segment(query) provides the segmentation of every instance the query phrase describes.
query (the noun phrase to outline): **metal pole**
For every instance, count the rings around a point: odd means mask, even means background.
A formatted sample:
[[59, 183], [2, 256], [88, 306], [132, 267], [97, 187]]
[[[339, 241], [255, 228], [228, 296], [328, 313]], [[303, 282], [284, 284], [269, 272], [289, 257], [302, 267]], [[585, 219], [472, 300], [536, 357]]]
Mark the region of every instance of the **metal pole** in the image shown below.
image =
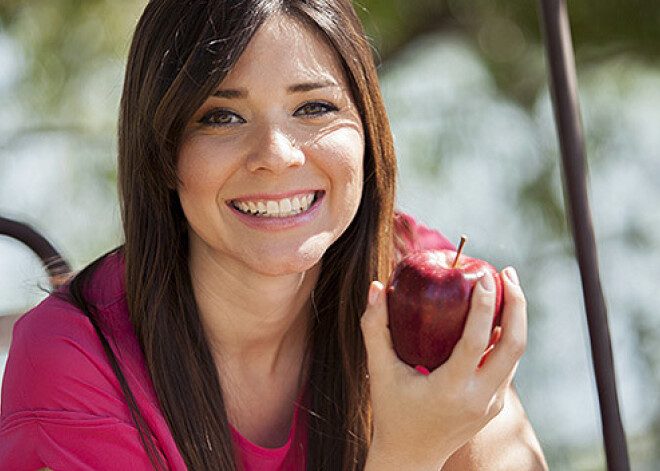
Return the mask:
[[11, 237], [21, 242], [30, 248], [41, 260], [50, 277], [51, 285], [56, 289], [68, 273], [72, 270], [66, 261], [49, 241], [35, 230], [29, 226], [23, 223], [2, 217], [0, 217], [0, 234]]
[[610, 471], [630, 471], [625, 436], [619, 410], [611, 345], [605, 301], [600, 281], [596, 245], [589, 206], [587, 186], [587, 170], [581, 119], [579, 109], [577, 81], [573, 48], [567, 11], [564, 0], [541, 0], [541, 18], [551, 78], [551, 89], [561, 151], [565, 191], [570, 221], [581, 277], [596, 382], [598, 391], [607, 464]]

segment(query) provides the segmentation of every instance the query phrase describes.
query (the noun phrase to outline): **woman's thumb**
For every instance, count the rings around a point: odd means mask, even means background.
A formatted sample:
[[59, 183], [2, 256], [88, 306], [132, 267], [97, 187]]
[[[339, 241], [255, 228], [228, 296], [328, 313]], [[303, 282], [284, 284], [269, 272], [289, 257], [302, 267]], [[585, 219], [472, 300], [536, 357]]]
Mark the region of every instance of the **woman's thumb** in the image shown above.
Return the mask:
[[378, 374], [378, 371], [398, 361], [392, 345], [392, 341], [388, 324], [388, 317], [385, 292], [383, 284], [378, 281], [373, 281], [370, 286], [367, 307], [361, 319], [361, 326], [368, 357], [368, 366], [370, 375]]

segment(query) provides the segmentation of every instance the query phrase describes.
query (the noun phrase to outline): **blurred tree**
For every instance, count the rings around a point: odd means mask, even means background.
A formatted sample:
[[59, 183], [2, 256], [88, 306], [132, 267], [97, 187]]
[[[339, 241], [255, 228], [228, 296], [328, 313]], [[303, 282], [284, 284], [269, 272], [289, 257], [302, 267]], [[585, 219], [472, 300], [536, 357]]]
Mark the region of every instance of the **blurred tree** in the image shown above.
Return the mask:
[[[80, 92], [96, 72], [109, 66], [122, 67], [130, 37], [131, 29], [144, 3], [125, 0], [58, 0], [54, 2], [47, 0], [4, 0], [0, 5], [0, 32], [9, 36], [20, 49], [22, 64], [21, 76], [16, 81], [12, 91], [30, 111], [31, 118], [24, 131], [65, 130], [82, 134], [98, 128], [98, 123], [86, 119], [87, 95]], [[95, 121], [104, 117], [96, 112]]]
[[[425, 33], [449, 29], [460, 30], [473, 40], [494, 72], [497, 82], [507, 94], [528, 105], [544, 82], [543, 68], [533, 67], [534, 77], [530, 77], [530, 61], [537, 63], [538, 51], [534, 49], [540, 39], [536, 1], [522, 0], [357, 0], [356, 4], [381, 58], [384, 63], [414, 39]], [[123, 57], [131, 26], [145, 2], [124, 0], [4, 0], [0, 5], [0, 22], [6, 32], [15, 37], [26, 46], [25, 51], [29, 59], [25, 75], [30, 78], [25, 85], [35, 92], [34, 84], [38, 84], [40, 92], [30, 94], [41, 105], [58, 99], [62, 93], [53, 93], [71, 84], [79, 73], [88, 70], [98, 59]], [[612, 0], [583, 0], [568, 2], [578, 61], [587, 63], [601, 60], [618, 53], [632, 54], [646, 60], [657, 61], [660, 56], [660, 3], [655, 0], [634, 0], [627, 2]]]

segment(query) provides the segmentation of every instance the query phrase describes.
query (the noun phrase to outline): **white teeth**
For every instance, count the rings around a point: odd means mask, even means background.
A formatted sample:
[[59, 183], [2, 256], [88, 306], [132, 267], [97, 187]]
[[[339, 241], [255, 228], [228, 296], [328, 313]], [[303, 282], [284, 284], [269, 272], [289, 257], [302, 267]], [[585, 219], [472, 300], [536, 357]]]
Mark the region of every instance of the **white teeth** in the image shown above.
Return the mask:
[[315, 194], [312, 192], [304, 195], [299, 195], [292, 198], [284, 198], [277, 201], [273, 200], [251, 201], [233, 201], [232, 204], [235, 208], [244, 213], [260, 217], [285, 217], [295, 215], [308, 210], [315, 200]]
[[267, 212], [270, 216], [270, 214], [275, 215], [279, 214], [279, 206], [277, 202], [275, 201], [268, 201], [266, 204]]
[[287, 213], [291, 212], [292, 206], [292, 202], [288, 199], [284, 199], [280, 201], [279, 206], [279, 212], [282, 213]]

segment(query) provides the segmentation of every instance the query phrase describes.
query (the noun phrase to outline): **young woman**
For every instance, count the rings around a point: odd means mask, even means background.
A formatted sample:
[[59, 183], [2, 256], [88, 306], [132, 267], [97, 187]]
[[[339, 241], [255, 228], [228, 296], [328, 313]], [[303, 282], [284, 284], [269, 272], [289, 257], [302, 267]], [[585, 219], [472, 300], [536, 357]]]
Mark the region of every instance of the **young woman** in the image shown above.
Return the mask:
[[73, 469], [308, 470], [546, 469], [539, 445], [510, 384], [526, 342], [525, 300], [512, 267], [504, 270], [504, 307], [501, 338], [481, 369], [476, 367], [489, 340], [494, 299], [493, 280], [484, 276], [475, 290], [465, 332], [449, 361], [426, 377], [400, 361], [392, 350], [382, 284], [405, 237], [423, 231], [429, 248], [449, 245], [439, 234], [418, 227], [406, 216], [394, 216], [395, 158], [371, 52], [350, 0], [150, 0], [137, 27], [129, 56], [119, 124], [119, 182], [125, 238], [124, 245], [87, 267], [64, 288], [21, 319], [16, 328], [4, 379], [0, 431], [0, 469]]

